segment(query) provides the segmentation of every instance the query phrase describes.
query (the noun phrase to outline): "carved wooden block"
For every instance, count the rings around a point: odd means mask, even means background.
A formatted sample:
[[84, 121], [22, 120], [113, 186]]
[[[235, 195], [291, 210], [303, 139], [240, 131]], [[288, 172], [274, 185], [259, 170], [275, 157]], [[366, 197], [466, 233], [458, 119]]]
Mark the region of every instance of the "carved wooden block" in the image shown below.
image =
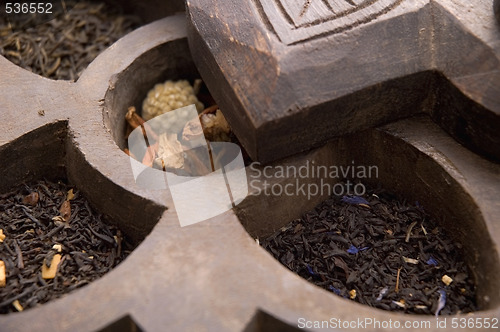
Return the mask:
[[236, 3], [230, 0], [189, 0], [187, 4], [189, 23], [188, 35], [194, 59], [202, 76], [248, 153], [256, 160], [267, 162], [309, 149], [334, 137], [368, 128], [423, 112], [427, 113], [456, 139], [471, 149], [493, 160], [500, 160], [500, 32], [491, 2], [470, 4], [466, 1], [388, 0], [258, 0]]

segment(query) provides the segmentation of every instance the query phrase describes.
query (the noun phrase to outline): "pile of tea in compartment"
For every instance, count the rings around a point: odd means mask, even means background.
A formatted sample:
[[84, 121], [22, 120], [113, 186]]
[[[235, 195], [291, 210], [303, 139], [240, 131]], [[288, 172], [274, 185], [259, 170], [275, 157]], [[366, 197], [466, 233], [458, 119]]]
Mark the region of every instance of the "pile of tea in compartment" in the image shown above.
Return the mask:
[[57, 13], [54, 8], [53, 17], [50, 21], [37, 24], [26, 18], [26, 14], [8, 15], [0, 16], [0, 54], [15, 64], [34, 73], [53, 79], [76, 81], [82, 72], [98, 55], [121, 37], [138, 27], [141, 22], [139, 17], [122, 13], [120, 8], [100, 2], [84, 1], [63, 1], [66, 5], [61, 7]]
[[453, 242], [418, 202], [411, 204], [383, 190], [368, 190], [364, 196], [332, 196], [298, 219], [293, 221], [267, 238], [260, 241], [262, 246], [285, 266], [307, 280], [339, 296], [377, 308], [415, 314], [451, 314], [471, 312], [477, 310], [474, 280], [461, 254], [461, 245]]
[[6, 193], [0, 194], [0, 313], [4, 314], [31, 308], [57, 298], [75, 289], [83, 286], [104, 275], [121, 262], [132, 251], [133, 247], [121, 231], [115, 226], [109, 223], [106, 217], [95, 211], [77, 188], [60, 181], [54, 182], [45, 180], [32, 183], [24, 184]]

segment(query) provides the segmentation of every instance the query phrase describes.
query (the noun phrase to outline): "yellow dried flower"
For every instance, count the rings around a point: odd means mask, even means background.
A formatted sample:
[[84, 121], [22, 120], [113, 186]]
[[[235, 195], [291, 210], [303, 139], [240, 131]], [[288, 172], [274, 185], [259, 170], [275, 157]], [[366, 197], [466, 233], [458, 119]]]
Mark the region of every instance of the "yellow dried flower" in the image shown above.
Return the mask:
[[202, 103], [197, 98], [194, 90], [190, 83], [186, 80], [182, 80], [176, 81], [168, 80], [161, 84], [157, 84], [148, 92], [147, 96], [143, 102], [142, 109], [142, 116], [146, 121], [163, 114], [179, 108], [194, 104], [199, 112], [203, 111], [204, 107]]

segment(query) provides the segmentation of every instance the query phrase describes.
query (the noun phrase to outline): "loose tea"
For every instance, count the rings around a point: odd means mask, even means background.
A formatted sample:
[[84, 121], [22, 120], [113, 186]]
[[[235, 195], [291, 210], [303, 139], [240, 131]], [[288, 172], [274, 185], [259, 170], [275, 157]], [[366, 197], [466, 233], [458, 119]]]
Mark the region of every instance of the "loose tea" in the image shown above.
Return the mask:
[[77, 189], [62, 182], [39, 181], [31, 184], [26, 184], [9, 193], [0, 195], [0, 229], [3, 236], [0, 236], [0, 313], [4, 314], [33, 307], [59, 297], [104, 275], [123, 260], [131, 252], [132, 247], [118, 228], [105, 222], [105, 217], [95, 211]]
[[0, 17], [0, 53], [16, 65], [48, 78], [75, 81], [92, 60], [99, 54], [117, 40], [140, 25], [140, 17], [122, 14], [116, 7], [107, 5], [103, 3], [82, 1], [75, 3], [69, 11], [54, 12], [54, 19], [48, 22], [33, 26], [26, 26], [7, 17]]
[[475, 300], [475, 285], [467, 266], [460, 253], [461, 245], [453, 243], [418, 203], [411, 205], [382, 190], [369, 190], [365, 197], [351, 196], [331, 197], [310, 211], [261, 242], [262, 246], [284, 265], [307, 280], [338, 295], [369, 306], [415, 314], [450, 314], [470, 312], [478, 309]]

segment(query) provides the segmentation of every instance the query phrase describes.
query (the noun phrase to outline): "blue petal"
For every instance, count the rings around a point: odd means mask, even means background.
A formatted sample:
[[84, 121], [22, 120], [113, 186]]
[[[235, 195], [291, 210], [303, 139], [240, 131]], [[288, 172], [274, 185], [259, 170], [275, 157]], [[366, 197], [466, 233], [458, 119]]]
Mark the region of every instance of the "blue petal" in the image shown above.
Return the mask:
[[353, 245], [351, 245], [347, 251], [348, 253], [353, 254], [357, 254], [359, 251], [359, 249]]
[[342, 202], [354, 205], [360, 204], [364, 204], [368, 205], [370, 204], [367, 200], [362, 197], [358, 196], [343, 196], [341, 200]]
[[341, 293], [340, 289], [338, 289], [334, 287], [331, 285], [330, 284], [329, 289], [337, 295], [341, 295]]
[[445, 307], [446, 303], [446, 293], [444, 290], [440, 290], [438, 291], [440, 295], [438, 302], [438, 304], [435, 314], [436, 318], [437, 317], [442, 309]]
[[383, 288], [380, 292], [376, 300], [377, 301], [381, 301], [383, 298], [387, 293], [389, 289], [387, 286]]
[[430, 257], [427, 261], [426, 263], [429, 265], [437, 266], [438, 264], [438, 263], [431, 255]]
[[307, 269], [310, 274], [314, 276], [315, 274], [312, 268], [308, 265], [306, 265]]

